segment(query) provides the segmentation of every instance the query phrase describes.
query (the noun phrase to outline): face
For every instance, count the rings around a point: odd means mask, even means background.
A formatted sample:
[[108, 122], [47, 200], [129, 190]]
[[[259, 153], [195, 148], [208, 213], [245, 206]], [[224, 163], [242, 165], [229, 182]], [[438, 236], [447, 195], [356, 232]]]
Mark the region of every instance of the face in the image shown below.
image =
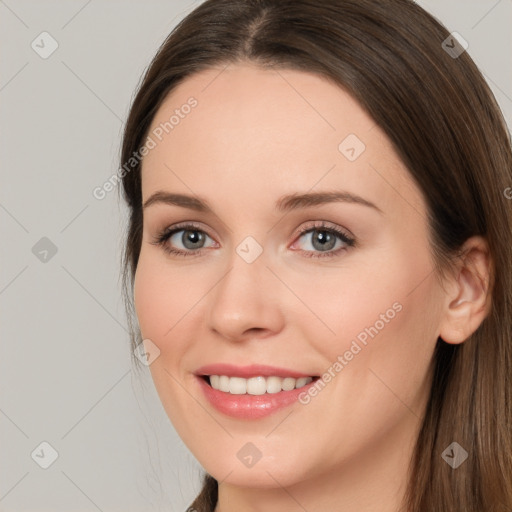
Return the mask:
[[[424, 199], [385, 135], [353, 98], [337, 86], [316, 75], [292, 70], [273, 71], [242, 64], [203, 71], [182, 82], [163, 102], [148, 133], [152, 140], [142, 165], [143, 239], [135, 281], [134, 300], [142, 336], [159, 355], [149, 366], [159, 396], [173, 426], [200, 463], [214, 478], [242, 486], [276, 487], [327, 479], [329, 475], [367, 475], [384, 465], [401, 467], [417, 433], [430, 387], [430, 366], [439, 331], [441, 291], [433, 269]], [[200, 374], [225, 376], [213, 381], [229, 387], [214, 390]], [[204, 203], [193, 204], [164, 194], [181, 194]], [[192, 96], [197, 101], [192, 108], [184, 107]], [[321, 379], [292, 380], [301, 375]], [[234, 366], [203, 368], [218, 363]]]

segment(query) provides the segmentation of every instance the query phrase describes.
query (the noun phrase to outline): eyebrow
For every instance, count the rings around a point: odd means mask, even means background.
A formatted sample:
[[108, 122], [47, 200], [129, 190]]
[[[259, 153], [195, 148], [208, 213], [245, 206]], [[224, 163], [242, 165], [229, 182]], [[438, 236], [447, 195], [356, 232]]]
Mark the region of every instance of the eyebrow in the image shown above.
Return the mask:
[[[287, 212], [303, 208], [318, 206], [329, 203], [338, 202], [352, 203], [362, 205], [374, 209], [383, 215], [383, 211], [379, 207], [370, 201], [350, 192], [344, 191], [324, 191], [326, 192], [302, 193], [304, 194], [296, 193], [283, 196], [276, 201], [276, 209], [280, 212]], [[172, 193], [164, 191], [157, 191], [146, 200], [143, 205], [143, 210], [154, 204], [165, 204], [178, 206], [201, 212], [209, 213], [213, 213], [213, 210], [205, 199], [197, 196], [191, 196], [183, 194]]]

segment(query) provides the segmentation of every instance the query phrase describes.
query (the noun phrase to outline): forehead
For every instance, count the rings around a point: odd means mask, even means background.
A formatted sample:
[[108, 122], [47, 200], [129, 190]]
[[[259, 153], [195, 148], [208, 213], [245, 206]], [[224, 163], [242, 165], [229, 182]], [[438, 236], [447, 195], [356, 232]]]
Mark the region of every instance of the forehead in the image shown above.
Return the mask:
[[245, 199], [308, 190], [313, 188], [342, 188], [365, 194], [383, 208], [397, 206], [397, 195], [406, 195], [421, 208], [421, 198], [388, 139], [373, 120], [345, 90], [323, 77], [302, 71], [262, 69], [253, 65], [230, 65], [202, 71], [186, 79], [168, 95], [155, 115], [148, 133], [156, 145], [143, 159], [142, 172], [143, 199], [159, 189], [171, 189], [208, 196], [235, 187]]

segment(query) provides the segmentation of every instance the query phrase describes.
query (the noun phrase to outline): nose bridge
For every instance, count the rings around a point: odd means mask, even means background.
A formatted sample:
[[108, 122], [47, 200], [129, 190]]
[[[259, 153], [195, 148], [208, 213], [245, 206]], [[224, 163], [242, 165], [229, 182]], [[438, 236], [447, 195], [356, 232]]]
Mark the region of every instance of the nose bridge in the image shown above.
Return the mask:
[[275, 331], [280, 329], [282, 318], [275, 292], [276, 283], [272, 283], [273, 279], [272, 273], [266, 268], [267, 258], [262, 246], [252, 237], [246, 237], [233, 249], [233, 253], [227, 259], [227, 271], [217, 284], [210, 302], [209, 320], [211, 328], [227, 338], [234, 339], [242, 337], [247, 330], [254, 329]]

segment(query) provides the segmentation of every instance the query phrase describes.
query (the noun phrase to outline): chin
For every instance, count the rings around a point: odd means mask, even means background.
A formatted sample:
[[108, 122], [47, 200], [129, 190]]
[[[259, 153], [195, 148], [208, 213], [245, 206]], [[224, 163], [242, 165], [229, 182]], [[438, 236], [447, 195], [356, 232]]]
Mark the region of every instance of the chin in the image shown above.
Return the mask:
[[228, 463], [220, 465], [214, 462], [213, 465], [203, 464], [204, 469], [217, 480], [234, 486], [266, 489], [291, 486], [305, 480], [307, 477], [304, 472], [298, 473], [296, 468], [301, 467], [303, 470], [303, 461], [289, 461], [285, 465], [281, 459], [266, 460], [263, 456], [260, 460], [251, 467], [244, 467], [244, 464], [237, 459], [233, 464]]

